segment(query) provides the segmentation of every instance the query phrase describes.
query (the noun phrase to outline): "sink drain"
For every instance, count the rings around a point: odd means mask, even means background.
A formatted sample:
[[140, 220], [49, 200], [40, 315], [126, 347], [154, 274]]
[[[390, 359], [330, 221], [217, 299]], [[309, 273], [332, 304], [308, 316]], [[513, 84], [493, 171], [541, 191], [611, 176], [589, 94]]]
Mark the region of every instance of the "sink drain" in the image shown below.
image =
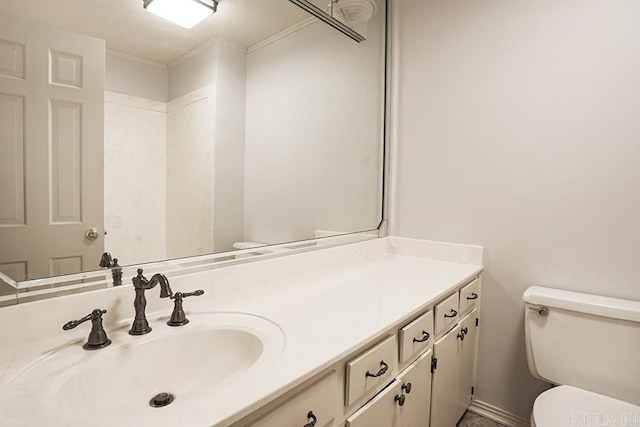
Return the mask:
[[151, 407], [158, 408], [166, 406], [172, 403], [175, 399], [174, 395], [167, 393], [163, 392], [156, 395], [148, 402]]

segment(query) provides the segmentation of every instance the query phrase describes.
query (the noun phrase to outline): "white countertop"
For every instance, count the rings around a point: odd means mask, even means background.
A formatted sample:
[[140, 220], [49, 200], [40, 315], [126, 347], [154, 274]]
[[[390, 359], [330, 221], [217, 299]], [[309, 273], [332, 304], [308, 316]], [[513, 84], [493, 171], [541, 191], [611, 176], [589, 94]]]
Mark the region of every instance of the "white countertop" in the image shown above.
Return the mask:
[[[147, 408], [133, 419], [114, 418], [82, 419], [84, 423], [107, 426], [133, 422], [139, 426], [181, 425], [200, 426], [226, 426], [240, 419], [279, 395], [325, 369], [408, 316], [414, 315], [482, 271], [482, 249], [474, 246], [453, 245], [394, 238], [385, 238], [214, 271], [179, 277], [172, 281], [173, 291], [205, 289], [205, 296], [184, 301], [187, 312], [221, 311], [248, 313], [269, 319], [282, 330], [286, 342], [277, 360], [250, 371], [240, 378], [189, 402], [178, 402], [161, 409]], [[49, 300], [0, 309], [0, 322], [3, 326], [2, 335], [10, 344], [0, 350], [0, 390], [21, 366], [53, 348], [88, 334], [86, 329], [67, 336], [59, 328], [65, 321], [87, 314], [97, 304], [112, 312], [105, 316], [105, 330], [131, 320], [132, 289], [118, 289], [67, 297], [72, 302]], [[30, 419], [8, 419], [0, 412], [0, 425], [80, 425], [80, 420], [51, 418], [50, 414], [38, 414], [35, 409]], [[152, 291], [148, 291], [150, 325], [161, 329], [171, 311], [166, 301], [160, 304]], [[19, 331], [8, 331], [7, 322], [15, 321], [17, 316], [25, 316], [28, 311], [34, 322], [41, 320], [53, 325], [49, 332], [26, 326]], [[107, 322], [109, 314], [117, 318]], [[190, 367], [181, 367], [188, 375]], [[36, 408], [38, 402], [29, 402]]]

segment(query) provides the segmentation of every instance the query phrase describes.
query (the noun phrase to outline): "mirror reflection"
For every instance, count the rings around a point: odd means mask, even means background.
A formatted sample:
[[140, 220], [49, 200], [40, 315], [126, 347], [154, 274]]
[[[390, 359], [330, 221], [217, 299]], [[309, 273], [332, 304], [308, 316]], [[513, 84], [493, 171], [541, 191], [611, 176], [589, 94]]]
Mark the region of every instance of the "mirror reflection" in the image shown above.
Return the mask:
[[145, 10], [143, 0], [3, 0], [0, 4], [0, 271], [0, 296], [15, 292], [11, 282], [99, 269], [102, 252], [110, 252], [122, 266], [254, 247], [377, 228], [381, 218], [384, 102], [385, 2], [377, 1], [374, 14], [359, 26], [367, 41], [357, 44], [287, 0], [220, 0], [203, 21], [188, 29]]

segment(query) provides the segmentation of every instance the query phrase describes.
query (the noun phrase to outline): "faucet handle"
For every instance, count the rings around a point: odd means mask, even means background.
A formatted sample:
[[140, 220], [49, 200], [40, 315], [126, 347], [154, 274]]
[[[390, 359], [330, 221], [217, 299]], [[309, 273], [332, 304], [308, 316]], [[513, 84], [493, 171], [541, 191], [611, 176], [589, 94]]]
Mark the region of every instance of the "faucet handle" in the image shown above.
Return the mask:
[[108, 337], [102, 325], [102, 315], [108, 312], [107, 310], [95, 309], [91, 313], [78, 320], [72, 320], [63, 325], [63, 330], [68, 330], [73, 329], [79, 325], [89, 320], [92, 320], [92, 328], [87, 341], [82, 347], [86, 350], [94, 350], [106, 347], [111, 344], [111, 340]]
[[196, 291], [185, 293], [177, 292], [170, 298], [174, 300], [174, 309], [171, 315], [170, 320], [166, 323], [170, 326], [181, 326], [185, 325], [190, 322], [186, 317], [183, 307], [183, 298], [194, 296], [200, 296], [204, 294], [204, 290], [196, 290]]
[[[197, 290], [192, 292], [186, 293], [182, 293], [182, 298], [184, 298], [192, 296], [200, 296], [204, 294], [204, 290]], [[174, 298], [171, 299], [175, 299], [175, 296]]]

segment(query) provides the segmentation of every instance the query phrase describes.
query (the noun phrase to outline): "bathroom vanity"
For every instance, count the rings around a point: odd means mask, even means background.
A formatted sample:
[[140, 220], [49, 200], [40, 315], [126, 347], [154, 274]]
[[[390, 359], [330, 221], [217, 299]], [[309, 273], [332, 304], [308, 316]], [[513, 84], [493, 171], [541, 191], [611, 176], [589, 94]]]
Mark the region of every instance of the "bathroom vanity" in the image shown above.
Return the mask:
[[[16, 326], [4, 331], [0, 353], [0, 425], [160, 425], [282, 427], [343, 426], [352, 427], [427, 426], [452, 426], [469, 405], [474, 389], [476, 348], [481, 294], [482, 248], [478, 247], [389, 237], [170, 278], [173, 290], [183, 292], [204, 289], [205, 295], [184, 302], [189, 324], [173, 328], [166, 325], [172, 305], [149, 291], [147, 312], [152, 332], [140, 338], [126, 334], [133, 317], [133, 288], [126, 286], [14, 306], [0, 309], [2, 323]], [[96, 351], [82, 350], [89, 328], [62, 331], [62, 324], [96, 308], [105, 309], [104, 326], [113, 344]], [[166, 407], [152, 408], [148, 400], [161, 391], [175, 394], [175, 400]]]

